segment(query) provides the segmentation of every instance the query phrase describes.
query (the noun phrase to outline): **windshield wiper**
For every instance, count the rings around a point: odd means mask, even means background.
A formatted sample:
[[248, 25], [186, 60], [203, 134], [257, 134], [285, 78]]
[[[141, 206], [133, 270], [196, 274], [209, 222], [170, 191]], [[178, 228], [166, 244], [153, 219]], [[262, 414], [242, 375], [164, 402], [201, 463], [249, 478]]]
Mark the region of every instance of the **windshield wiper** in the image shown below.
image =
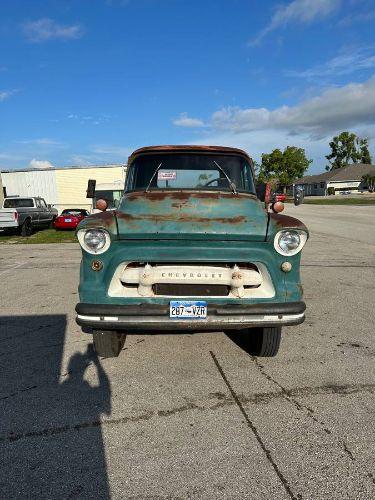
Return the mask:
[[158, 166], [153, 173], [153, 174], [146, 188], [145, 193], [147, 193], [148, 192], [152, 182], [155, 176], [161, 167], [162, 165], [162, 161]]
[[236, 189], [236, 185], [234, 184], [221, 166], [214, 160], [214, 163], [218, 168], [224, 175], [227, 180], [230, 187], [233, 193], [233, 194], [237, 195], [238, 194]]

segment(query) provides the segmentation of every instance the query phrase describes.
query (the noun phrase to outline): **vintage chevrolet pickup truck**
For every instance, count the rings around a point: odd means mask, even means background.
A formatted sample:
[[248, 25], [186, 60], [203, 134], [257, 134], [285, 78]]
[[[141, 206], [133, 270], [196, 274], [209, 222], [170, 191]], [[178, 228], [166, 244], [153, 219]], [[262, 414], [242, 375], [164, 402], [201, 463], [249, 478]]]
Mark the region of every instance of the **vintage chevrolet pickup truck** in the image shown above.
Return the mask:
[[91, 216], [80, 223], [77, 234], [82, 250], [79, 293], [81, 302], [76, 306], [77, 321], [84, 331], [92, 332], [96, 351], [104, 357], [118, 356], [122, 348], [126, 333], [155, 330], [184, 331], [217, 331], [238, 330], [246, 339], [248, 352], [255, 356], [273, 356], [278, 352], [282, 325], [296, 325], [304, 321], [305, 304], [302, 300], [302, 288], [300, 280], [300, 255], [308, 237], [308, 230], [302, 222], [294, 218], [270, 211], [265, 203], [256, 196], [253, 161], [245, 152], [234, 148], [209, 146], [157, 146], [143, 148], [134, 152], [129, 159], [124, 195], [117, 210], [107, 211], [103, 199], [97, 203], [102, 212]]

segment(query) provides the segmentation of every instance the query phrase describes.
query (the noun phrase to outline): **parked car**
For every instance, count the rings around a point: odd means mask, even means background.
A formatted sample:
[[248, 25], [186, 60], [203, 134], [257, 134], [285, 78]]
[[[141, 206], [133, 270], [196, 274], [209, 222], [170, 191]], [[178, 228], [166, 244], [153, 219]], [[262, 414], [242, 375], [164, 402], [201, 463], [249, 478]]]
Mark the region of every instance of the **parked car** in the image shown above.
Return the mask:
[[44, 199], [40, 197], [6, 197], [0, 210], [0, 230], [16, 230], [23, 236], [30, 236], [35, 228], [43, 228], [50, 227], [59, 212], [56, 209], [46, 203]]
[[79, 291], [80, 301], [76, 306], [77, 322], [85, 331], [92, 331], [95, 348], [99, 355], [109, 357], [120, 354], [127, 333], [150, 330], [195, 331], [241, 330], [248, 345], [248, 353], [257, 356], [274, 356], [279, 348], [282, 326], [302, 323], [305, 317], [300, 276], [301, 251], [308, 238], [308, 230], [299, 219], [271, 212], [256, 195], [253, 161], [245, 152], [234, 148], [202, 146], [157, 146], [136, 150], [129, 159], [125, 190], [119, 206], [116, 210], [97, 213], [83, 220], [78, 227], [77, 234], [82, 250], [82, 258]]
[[90, 215], [88, 211], [84, 209], [64, 209], [60, 215], [56, 218], [54, 222], [54, 226], [57, 230], [68, 229], [72, 230], [77, 228], [78, 224], [86, 217]]
[[285, 202], [286, 198], [286, 195], [283, 193], [275, 193], [274, 200], [276, 202]]

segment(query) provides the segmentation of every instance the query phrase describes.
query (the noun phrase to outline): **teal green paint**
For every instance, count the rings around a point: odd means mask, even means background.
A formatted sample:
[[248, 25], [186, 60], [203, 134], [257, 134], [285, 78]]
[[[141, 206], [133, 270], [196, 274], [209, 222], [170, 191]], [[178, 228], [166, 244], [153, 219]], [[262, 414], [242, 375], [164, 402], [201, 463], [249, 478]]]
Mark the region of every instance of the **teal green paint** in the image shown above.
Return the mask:
[[[208, 303], [227, 303], [294, 302], [302, 300], [302, 291], [300, 279], [300, 253], [292, 257], [285, 257], [277, 253], [273, 246], [274, 238], [279, 230], [293, 228], [308, 231], [301, 222], [290, 217], [268, 214], [264, 209], [263, 204], [250, 195], [216, 194], [206, 199], [199, 193], [186, 194], [166, 193], [157, 196], [153, 193], [129, 193], [124, 198], [118, 211], [99, 213], [84, 220], [77, 229], [98, 228], [106, 229], [111, 236], [111, 245], [106, 253], [95, 256], [83, 251], [79, 290], [80, 302], [98, 304], [132, 304], [149, 303], [168, 304], [170, 299], [161, 297], [143, 298], [129, 298], [109, 297], [107, 292], [114, 273], [119, 264], [132, 261], [139, 262], [173, 262], [226, 263], [259, 262], [264, 264], [270, 273], [276, 294], [272, 299], [236, 299], [223, 297], [214, 299], [206, 298]], [[90, 267], [93, 259], [103, 261], [103, 270], [94, 272]], [[292, 265], [292, 270], [288, 273], [281, 271], [281, 264], [288, 260]]]
[[169, 192], [129, 193], [125, 195], [119, 208], [117, 220], [120, 239], [154, 238], [161, 239], [167, 238], [182, 239], [215, 239], [265, 241], [267, 226], [267, 216], [262, 203], [253, 196], [243, 194], [235, 195], [228, 193], [203, 193], [191, 192], [179, 192]]
[[[298, 287], [300, 283], [299, 270], [299, 256], [286, 258], [277, 253], [273, 247], [273, 242], [259, 242], [207, 241], [203, 242], [189, 241], [147, 241], [137, 240], [121, 241], [114, 241], [107, 252], [96, 257], [83, 251], [81, 282], [79, 289], [81, 303], [112, 304], [157, 303], [162, 304], [169, 304], [169, 299], [157, 297], [153, 298], [127, 298], [109, 297], [107, 291], [114, 272], [119, 264], [126, 261], [149, 262], [198, 262], [202, 263], [219, 262], [227, 263], [252, 262], [261, 262], [266, 266], [271, 276], [276, 292], [275, 298], [267, 299], [229, 299], [225, 297], [212, 299], [207, 298], [208, 303], [212, 302], [225, 304], [226, 303], [292, 302], [301, 300], [301, 293]], [[91, 264], [95, 257], [103, 262], [103, 269], [98, 272], [92, 271]], [[281, 263], [287, 260], [293, 265], [291, 272], [285, 274], [281, 269]]]

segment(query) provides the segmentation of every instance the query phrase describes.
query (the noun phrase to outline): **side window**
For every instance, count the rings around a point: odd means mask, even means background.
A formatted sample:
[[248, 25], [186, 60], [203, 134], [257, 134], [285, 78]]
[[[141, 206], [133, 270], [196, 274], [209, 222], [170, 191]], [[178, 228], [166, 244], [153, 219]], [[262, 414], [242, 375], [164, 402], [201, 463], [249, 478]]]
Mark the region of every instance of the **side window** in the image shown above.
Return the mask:
[[41, 208], [47, 208], [47, 206], [44, 199], [40, 199], [39, 202], [40, 200], [40, 204]]
[[36, 199], [35, 202], [35, 204], [37, 208], [41, 208], [40, 200], [38, 199]]
[[245, 191], [252, 191], [250, 184], [250, 181], [252, 174], [251, 170], [250, 165], [247, 164], [247, 162], [243, 162], [241, 172], [243, 186]]

